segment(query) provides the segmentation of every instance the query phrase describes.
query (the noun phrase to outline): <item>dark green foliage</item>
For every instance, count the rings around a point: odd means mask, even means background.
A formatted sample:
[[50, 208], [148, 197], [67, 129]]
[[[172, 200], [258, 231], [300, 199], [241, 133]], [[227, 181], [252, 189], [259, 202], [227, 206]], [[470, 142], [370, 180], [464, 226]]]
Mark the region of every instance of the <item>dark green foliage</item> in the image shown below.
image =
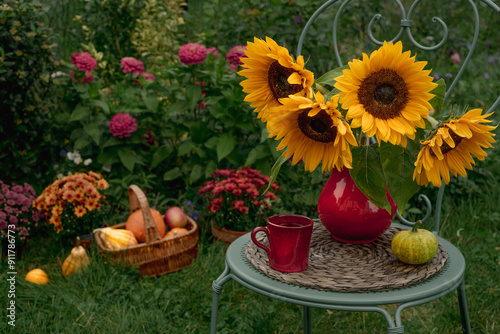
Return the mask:
[[47, 166], [42, 160], [49, 160], [56, 154], [50, 146], [59, 138], [50, 130], [58, 128], [53, 122], [51, 111], [55, 108], [54, 97], [49, 93], [54, 81], [53, 75], [56, 70], [60, 68], [60, 63], [54, 49], [53, 31], [45, 23], [45, 12], [42, 6], [30, 0], [4, 2], [0, 10], [0, 169], [4, 171], [10, 171], [2, 177], [5, 181], [16, 182], [35, 181], [42, 177]]

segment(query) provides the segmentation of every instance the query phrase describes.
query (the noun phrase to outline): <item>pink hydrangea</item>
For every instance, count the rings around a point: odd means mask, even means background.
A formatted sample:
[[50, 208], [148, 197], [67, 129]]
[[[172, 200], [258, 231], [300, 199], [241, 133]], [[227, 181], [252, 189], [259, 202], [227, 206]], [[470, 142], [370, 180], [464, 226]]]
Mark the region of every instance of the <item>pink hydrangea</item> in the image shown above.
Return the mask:
[[226, 61], [234, 65], [241, 65], [243, 64], [240, 59], [241, 58], [246, 57], [245, 52], [247, 49], [246, 50], [246, 46], [239, 45], [234, 47], [226, 54]]
[[217, 47], [212, 47], [207, 49], [207, 54], [213, 54], [216, 58], [219, 54], [219, 51], [215, 48]]
[[112, 135], [119, 138], [130, 137], [133, 132], [137, 131], [137, 123], [136, 119], [127, 113], [118, 113], [111, 118], [109, 125], [109, 129]]
[[97, 62], [91, 54], [85, 51], [83, 52], [75, 53], [71, 55], [71, 63], [75, 65], [80, 71], [89, 71], [97, 68]]
[[198, 64], [204, 62], [207, 56], [207, 50], [205, 46], [195, 43], [187, 43], [181, 47], [178, 53], [181, 63], [188, 65], [193, 64]]
[[119, 66], [123, 69], [123, 73], [127, 73], [130, 72], [134, 74], [140, 74], [144, 72], [144, 67], [143, 62], [135, 58], [131, 57], [125, 57], [121, 59], [121, 66]]

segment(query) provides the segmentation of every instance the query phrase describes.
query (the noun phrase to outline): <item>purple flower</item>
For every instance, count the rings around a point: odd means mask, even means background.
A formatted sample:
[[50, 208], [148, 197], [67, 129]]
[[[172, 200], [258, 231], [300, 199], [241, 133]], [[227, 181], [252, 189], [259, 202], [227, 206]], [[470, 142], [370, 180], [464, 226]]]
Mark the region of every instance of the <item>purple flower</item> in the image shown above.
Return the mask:
[[62, 151], [61, 149], [60, 154], [62, 157], [66, 157], [67, 155], [67, 151], [63, 150]]
[[434, 76], [435, 80], [439, 80], [440, 78], [439, 74], [436, 73], [432, 76]]
[[447, 78], [451, 78], [454, 76], [450, 73], [446, 73], [445, 76]]
[[6, 228], [8, 224], [6, 220], [2, 219], [0, 221], [0, 230], [2, 230]]
[[495, 62], [495, 58], [493, 57], [489, 57], [489, 63], [491, 64]]
[[485, 79], [489, 79], [489, 74], [486, 72], [484, 72], [483, 75]]
[[6, 213], [11, 214], [14, 212], [13, 208], [9, 206], [4, 207], [3, 209]]
[[301, 24], [303, 23], [303, 20], [301, 16], [296, 16], [294, 20], [296, 25]]
[[9, 218], [9, 222], [13, 224], [17, 224], [18, 222], [18, 218], [15, 216], [10, 216]]

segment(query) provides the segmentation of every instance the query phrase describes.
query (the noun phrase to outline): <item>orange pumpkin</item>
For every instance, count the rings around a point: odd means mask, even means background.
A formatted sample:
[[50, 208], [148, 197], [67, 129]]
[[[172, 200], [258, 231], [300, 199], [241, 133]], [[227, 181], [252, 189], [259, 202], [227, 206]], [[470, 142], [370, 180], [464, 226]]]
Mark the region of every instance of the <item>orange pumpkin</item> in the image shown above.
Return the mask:
[[[139, 242], [144, 242], [146, 241], [144, 225], [144, 221], [143, 214], [141, 208], [131, 214], [128, 218], [126, 224], [125, 228], [133, 233]], [[163, 217], [157, 210], [150, 208], [151, 213], [161, 238], [165, 235], [166, 231], [166, 227], [164, 222]]]
[[165, 237], [168, 237], [181, 235], [188, 232], [189, 231], [185, 228], [184, 228], [177, 227], [173, 228], [169, 231], [166, 233]]

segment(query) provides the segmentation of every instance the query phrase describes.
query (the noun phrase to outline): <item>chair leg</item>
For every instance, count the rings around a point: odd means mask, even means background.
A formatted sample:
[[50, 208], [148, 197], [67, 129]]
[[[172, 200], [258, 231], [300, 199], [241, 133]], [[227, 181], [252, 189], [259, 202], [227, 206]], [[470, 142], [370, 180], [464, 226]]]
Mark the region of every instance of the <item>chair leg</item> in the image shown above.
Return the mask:
[[229, 273], [229, 269], [226, 263], [225, 269], [222, 274], [215, 280], [212, 283], [213, 294], [212, 301], [211, 321], [210, 332], [212, 334], [216, 334], [218, 310], [219, 298], [224, 284], [231, 279], [231, 275]]
[[308, 306], [303, 306], [303, 333], [306, 334], [312, 334], [312, 311], [310, 307]]
[[463, 333], [469, 334], [472, 333], [468, 311], [467, 303], [464, 285], [464, 279], [462, 279], [462, 281], [457, 289], [459, 302], [460, 310], [462, 325], [462, 329]]

